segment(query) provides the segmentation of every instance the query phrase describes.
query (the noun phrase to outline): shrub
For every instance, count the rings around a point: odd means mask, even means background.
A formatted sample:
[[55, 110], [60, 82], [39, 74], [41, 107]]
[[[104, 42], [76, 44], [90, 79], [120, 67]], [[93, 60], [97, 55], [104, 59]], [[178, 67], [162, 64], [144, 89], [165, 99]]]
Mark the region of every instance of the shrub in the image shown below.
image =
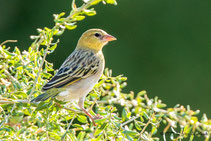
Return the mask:
[[200, 139], [209, 140], [211, 131], [211, 120], [204, 114], [202, 118], [197, 117], [199, 110], [195, 111], [191, 110], [189, 106], [186, 108], [180, 104], [172, 108], [166, 108], [166, 105], [158, 97], [150, 98], [147, 96], [146, 91], [142, 91], [137, 94], [131, 93], [125, 93], [121, 90], [126, 86], [126, 78], [121, 75], [113, 77], [110, 69], [106, 69], [98, 84], [94, 88], [86, 98], [85, 107], [94, 115], [93, 111], [105, 118], [96, 120], [97, 126], [94, 126], [80, 109], [74, 103], [66, 103], [52, 99], [38, 104], [30, 103], [30, 100], [41, 93], [41, 88], [55, 72], [53, 68], [53, 64], [48, 62], [45, 58], [55, 50], [59, 41], [54, 39], [54, 36], [61, 36], [66, 29], [72, 30], [77, 27], [76, 23], [82, 20], [87, 16], [92, 16], [96, 14], [95, 10], [91, 7], [101, 2], [108, 4], [116, 4], [116, 0], [86, 0], [81, 7], [76, 7], [74, 0], [72, 1], [72, 9], [69, 15], [65, 17], [65, 13], [55, 14], [54, 17], [55, 26], [51, 28], [38, 29], [38, 35], [30, 37], [34, 40], [28, 50], [21, 52], [16, 46], [12, 52], [5, 44], [10, 41], [3, 42], [0, 46], [0, 110], [0, 140], [89, 140], [93, 141], [102, 140], [167, 140], [171, 139], [175, 140], [190, 139], [188, 140]]

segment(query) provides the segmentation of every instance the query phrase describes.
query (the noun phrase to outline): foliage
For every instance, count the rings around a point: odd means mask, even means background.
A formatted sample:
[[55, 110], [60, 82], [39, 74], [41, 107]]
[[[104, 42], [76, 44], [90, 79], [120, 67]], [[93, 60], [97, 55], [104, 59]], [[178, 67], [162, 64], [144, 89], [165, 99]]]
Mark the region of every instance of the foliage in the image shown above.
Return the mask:
[[[56, 48], [59, 41], [54, 41], [54, 36], [60, 36], [66, 29], [73, 30], [76, 26], [76, 22], [84, 19], [85, 15], [92, 16], [97, 13], [90, 7], [97, 4], [103, 0], [86, 0], [81, 7], [77, 8], [74, 0], [72, 4], [72, 10], [68, 16], [64, 17], [65, 13], [54, 15], [55, 26], [50, 29], [46, 27], [43, 29], [38, 29], [39, 35], [31, 36], [34, 41], [27, 51], [22, 52], [16, 47], [11, 53], [3, 42], [0, 46], [0, 95], [0, 139], [3, 140], [77, 140], [132, 140], [178, 140], [187, 139], [192, 140], [201, 137], [208, 141], [211, 133], [211, 120], [206, 117], [205, 113], [201, 119], [196, 116], [200, 110], [195, 111], [191, 110], [189, 106], [186, 109], [184, 106], [178, 105], [172, 108], [164, 108], [167, 106], [161, 100], [156, 97], [152, 99], [148, 97], [145, 91], [142, 91], [137, 94], [131, 93], [125, 93], [121, 90], [126, 86], [126, 77], [120, 76], [113, 77], [110, 70], [106, 69], [104, 74], [99, 82], [86, 98], [85, 107], [94, 115], [93, 111], [104, 118], [96, 120], [97, 126], [93, 126], [89, 119], [80, 110], [75, 103], [66, 103], [56, 100], [51, 100], [36, 104], [30, 102], [31, 98], [41, 94], [41, 88], [55, 72], [53, 65], [45, 60], [47, 54], [52, 53]], [[112, 4], [116, 4], [116, 0], [105, 0], [104, 3]]]

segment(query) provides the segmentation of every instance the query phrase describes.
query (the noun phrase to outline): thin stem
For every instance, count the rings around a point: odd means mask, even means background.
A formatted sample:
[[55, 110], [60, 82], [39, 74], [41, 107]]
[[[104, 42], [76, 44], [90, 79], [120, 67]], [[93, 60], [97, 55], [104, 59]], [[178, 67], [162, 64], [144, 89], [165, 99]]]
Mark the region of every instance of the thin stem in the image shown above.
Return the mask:
[[140, 140], [142, 136], [142, 135], [150, 123], [152, 118], [153, 118], [155, 114], [153, 113], [144, 127], [140, 133], [139, 139], [137, 140]]
[[31, 90], [30, 94], [28, 98], [30, 104], [30, 100], [31, 96], [33, 93], [35, 89], [36, 85], [38, 81], [38, 79], [40, 75], [43, 65], [45, 61], [45, 57], [46, 58], [49, 46], [50, 45], [48, 45], [45, 51], [44, 56], [42, 60], [40, 67], [39, 65], [39, 70], [37, 75], [32, 89]]
[[163, 134], [163, 140], [166, 141], [166, 137], [164, 131]]
[[67, 128], [66, 131], [68, 131], [74, 119], [75, 119], [76, 113], [74, 113], [74, 115]]
[[3, 42], [0, 44], [0, 46], [1, 46], [9, 42], [17, 42], [17, 40], [7, 40]]
[[49, 121], [49, 106], [47, 109], [47, 113], [46, 126], [47, 132], [46, 130], [47, 141], [49, 141], [49, 131], [48, 133], [49, 129], [48, 127]]
[[68, 125], [68, 126], [65, 133], [62, 135], [61, 140], [63, 141], [65, 137], [65, 136], [67, 133], [69, 129], [72, 124], [73, 120], [74, 121], [76, 114], [75, 112], [74, 115], [69, 124]]
[[11, 81], [18, 83], [19, 83], [18, 80], [11, 75], [6, 68], [4, 68], [4, 72], [8, 77], [10, 80]]
[[134, 117], [131, 119], [125, 122], [121, 125], [122, 127], [127, 124], [131, 122], [140, 117], [139, 115], [138, 117]]
[[97, 98], [96, 97], [92, 104], [89, 108], [88, 111], [91, 111], [96, 102], [97, 102]]
[[0, 100], [0, 104], [7, 104], [20, 103], [29, 103], [29, 101], [27, 100]]
[[79, 13], [91, 6], [91, 2], [92, 3], [97, 0], [91, 0], [85, 4], [83, 4], [80, 8], [76, 8], [75, 5], [75, 0], [73, 0], [72, 5], [73, 9], [74, 10], [70, 12], [71, 14], [66, 18], [68, 19], [72, 18], [71, 17], [77, 13]]
[[63, 106], [62, 107], [59, 103], [55, 103], [58, 107], [71, 111], [77, 113], [84, 114], [84, 112], [78, 110], [74, 110], [74, 109]]
[[[171, 125], [169, 122], [168, 125], [164, 128], [163, 132], [166, 133], [170, 127]], [[166, 121], [168, 121], [167, 119]]]

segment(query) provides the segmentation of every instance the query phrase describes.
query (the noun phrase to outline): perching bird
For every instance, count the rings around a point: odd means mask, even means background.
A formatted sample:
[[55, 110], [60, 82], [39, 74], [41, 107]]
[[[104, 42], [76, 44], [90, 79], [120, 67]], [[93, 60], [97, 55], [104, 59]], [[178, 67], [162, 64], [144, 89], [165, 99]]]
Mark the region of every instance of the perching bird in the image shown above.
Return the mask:
[[96, 118], [92, 116], [89, 112], [85, 110], [84, 105], [84, 101], [87, 94], [91, 91], [94, 86], [98, 81], [103, 73], [105, 63], [104, 58], [102, 51], [102, 48], [110, 41], [116, 40], [116, 38], [108, 34], [104, 31], [100, 29], [91, 29], [83, 33], [79, 40], [77, 45], [75, 49], [64, 62], [61, 66], [56, 74], [42, 89], [44, 93], [35, 98], [31, 102], [45, 101], [50, 98], [57, 97], [55, 98], [59, 100], [66, 101], [79, 100], [78, 104], [81, 109], [89, 116], [93, 123]]

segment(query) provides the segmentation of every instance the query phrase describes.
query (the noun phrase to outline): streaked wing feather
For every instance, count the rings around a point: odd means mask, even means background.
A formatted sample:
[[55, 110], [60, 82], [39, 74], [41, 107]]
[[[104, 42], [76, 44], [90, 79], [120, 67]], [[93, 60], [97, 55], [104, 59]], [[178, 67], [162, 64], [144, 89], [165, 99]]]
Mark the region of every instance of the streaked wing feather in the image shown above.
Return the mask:
[[68, 86], [84, 78], [86, 78], [96, 73], [98, 69], [99, 65], [99, 61], [93, 53], [89, 51], [83, 50], [75, 50], [65, 61], [60, 68], [56, 74], [42, 89], [44, 91], [45, 91], [52, 88], [59, 88], [63, 87]]

